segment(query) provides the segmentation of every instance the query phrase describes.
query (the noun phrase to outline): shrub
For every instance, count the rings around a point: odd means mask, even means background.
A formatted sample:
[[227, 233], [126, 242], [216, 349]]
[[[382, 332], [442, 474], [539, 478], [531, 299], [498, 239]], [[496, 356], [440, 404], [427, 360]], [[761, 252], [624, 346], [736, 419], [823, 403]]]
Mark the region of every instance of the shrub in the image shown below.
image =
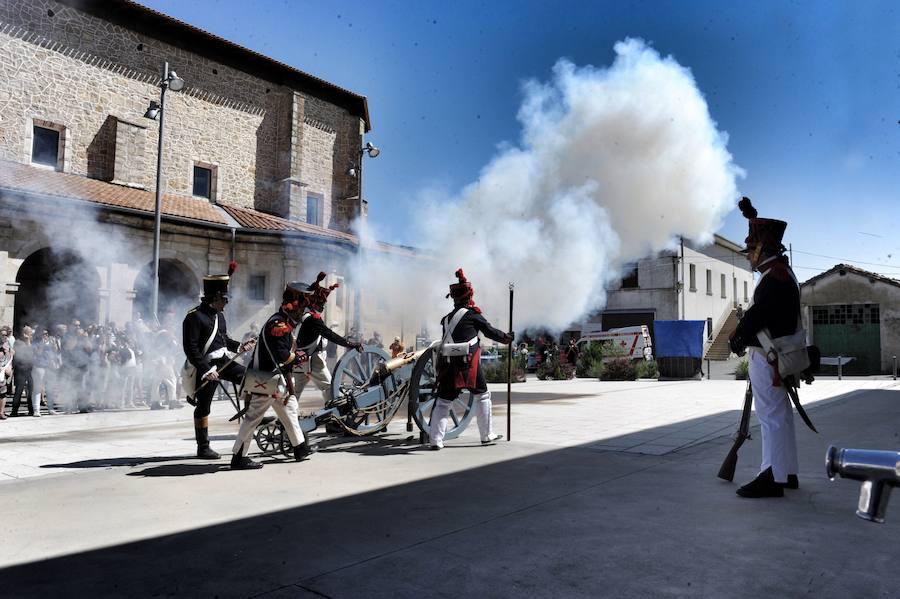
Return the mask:
[[[484, 364], [482, 365], [482, 369], [485, 379], [489, 383], [503, 383], [507, 382], [507, 372], [508, 374], [507, 364], [505, 358], [501, 360]], [[512, 369], [512, 383], [525, 382], [526, 378], [524, 367], [520, 367], [517, 360]]]
[[540, 365], [537, 370], [537, 376], [539, 380], [567, 380], [575, 377], [575, 368], [570, 364], [561, 364], [557, 355], [553, 355]]
[[658, 378], [659, 374], [658, 366], [655, 360], [648, 361], [644, 360], [641, 360], [636, 363], [635, 368], [637, 378]]
[[604, 364], [605, 365], [599, 380], [612, 381], [616, 381], [635, 380], [636, 376], [635, 367], [630, 359], [621, 357], [609, 361]]
[[748, 377], [748, 362], [745, 358], [745, 360], [740, 360], [736, 365], [734, 374], [736, 380], [746, 380]]

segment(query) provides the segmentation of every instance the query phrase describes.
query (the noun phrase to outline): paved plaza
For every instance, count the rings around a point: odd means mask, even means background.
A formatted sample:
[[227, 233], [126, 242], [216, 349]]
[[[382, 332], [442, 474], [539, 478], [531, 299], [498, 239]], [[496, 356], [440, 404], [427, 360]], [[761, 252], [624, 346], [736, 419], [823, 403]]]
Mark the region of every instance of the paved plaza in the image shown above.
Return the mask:
[[[820, 380], [800, 393], [821, 434], [812, 434], [797, 419], [802, 487], [777, 500], [744, 500], [734, 495], [735, 486], [715, 478], [738, 419], [745, 383], [733, 380], [604, 382], [531, 380], [513, 387], [512, 441], [481, 447], [474, 426], [440, 452], [423, 451], [399, 414], [385, 435], [360, 439], [334, 438], [317, 432], [322, 451], [303, 464], [268, 456], [261, 471], [228, 472], [228, 455], [216, 462], [195, 460], [190, 411], [130, 411], [7, 420], [0, 429], [0, 498], [4, 505], [0, 583], [4, 596], [344, 597], [760, 597], [892, 597], [900, 513], [890, 513], [886, 525], [869, 524], [853, 516], [859, 484], [847, 480], [827, 481], [822, 460], [828, 445], [888, 449], [900, 448], [900, 384], [890, 379]], [[216, 402], [211, 420], [212, 446], [227, 455], [236, 430], [229, 402]], [[760, 449], [757, 428], [740, 453], [736, 483], [754, 477]], [[496, 385], [494, 417], [498, 432], [506, 432], [505, 385]], [[302, 409], [309, 412], [322, 400], [310, 392], [303, 396]]]

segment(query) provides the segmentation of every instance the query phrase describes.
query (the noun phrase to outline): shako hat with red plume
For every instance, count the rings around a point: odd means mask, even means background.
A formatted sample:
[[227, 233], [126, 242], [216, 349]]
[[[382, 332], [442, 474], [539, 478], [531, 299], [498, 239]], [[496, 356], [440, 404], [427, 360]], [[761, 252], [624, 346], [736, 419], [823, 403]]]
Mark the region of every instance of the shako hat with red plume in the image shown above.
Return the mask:
[[750, 251], [751, 246], [760, 246], [769, 252], [780, 253], [785, 251], [782, 241], [787, 225], [785, 221], [758, 217], [758, 213], [748, 197], [742, 197], [738, 205], [744, 217], [748, 219], [749, 225], [749, 231], [745, 243], [747, 247], [744, 252]]
[[236, 270], [238, 264], [234, 261], [230, 261], [226, 275], [208, 275], [203, 277], [203, 298], [211, 300], [218, 298], [228, 298], [228, 287], [231, 277]]
[[449, 285], [449, 292], [446, 297], [452, 297], [456, 306], [465, 305], [480, 313], [480, 309], [474, 304], [474, 289], [472, 285], [466, 277], [462, 268], [460, 268], [454, 273], [457, 278], [457, 282]]
[[314, 282], [308, 286], [308, 290], [313, 294], [313, 300], [316, 305], [323, 305], [332, 291], [338, 288], [341, 284], [337, 283], [330, 285], [321, 285], [327, 276], [325, 272], [319, 272]]

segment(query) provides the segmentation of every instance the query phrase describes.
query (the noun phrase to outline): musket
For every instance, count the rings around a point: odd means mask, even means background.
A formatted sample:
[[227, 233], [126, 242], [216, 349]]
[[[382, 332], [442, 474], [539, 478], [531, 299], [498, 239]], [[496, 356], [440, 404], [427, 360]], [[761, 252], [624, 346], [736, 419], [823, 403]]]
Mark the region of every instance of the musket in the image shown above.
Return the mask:
[[[223, 370], [233, 363], [241, 356], [248, 351], [252, 349], [255, 343], [251, 344], [244, 344], [234, 356], [227, 362], [219, 368], [217, 368], [217, 371]], [[187, 396], [187, 402], [191, 405], [196, 406], [196, 401], [194, 398], [199, 391], [214, 379], [206, 379], [196, 388], [193, 394]]]
[[718, 472], [717, 477], [732, 482], [734, 477], [737, 463], [738, 451], [746, 440], [751, 438], [749, 430], [751, 408], [753, 398], [751, 381], [748, 379], [741, 418], [735, 437], [734, 443], [725, 458]]

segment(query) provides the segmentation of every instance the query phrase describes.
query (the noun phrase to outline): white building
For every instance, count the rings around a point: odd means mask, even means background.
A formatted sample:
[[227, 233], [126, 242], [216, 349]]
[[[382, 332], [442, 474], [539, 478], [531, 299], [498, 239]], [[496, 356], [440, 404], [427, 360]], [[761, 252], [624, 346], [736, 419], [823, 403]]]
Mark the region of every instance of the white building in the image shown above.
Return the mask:
[[703, 247], [697, 246], [687, 241], [678, 249], [640, 260], [629, 274], [620, 281], [619, 285], [609, 289], [606, 307], [592, 316], [573, 331], [606, 330], [623, 326], [647, 325], [653, 334], [653, 320], [706, 320], [707, 358], [724, 360], [728, 355], [726, 342], [724, 355], [720, 355], [721, 338], [725, 339], [737, 323], [736, 310], [738, 306], [748, 307], [754, 288], [753, 272], [741, 246], [716, 234], [713, 243]]

